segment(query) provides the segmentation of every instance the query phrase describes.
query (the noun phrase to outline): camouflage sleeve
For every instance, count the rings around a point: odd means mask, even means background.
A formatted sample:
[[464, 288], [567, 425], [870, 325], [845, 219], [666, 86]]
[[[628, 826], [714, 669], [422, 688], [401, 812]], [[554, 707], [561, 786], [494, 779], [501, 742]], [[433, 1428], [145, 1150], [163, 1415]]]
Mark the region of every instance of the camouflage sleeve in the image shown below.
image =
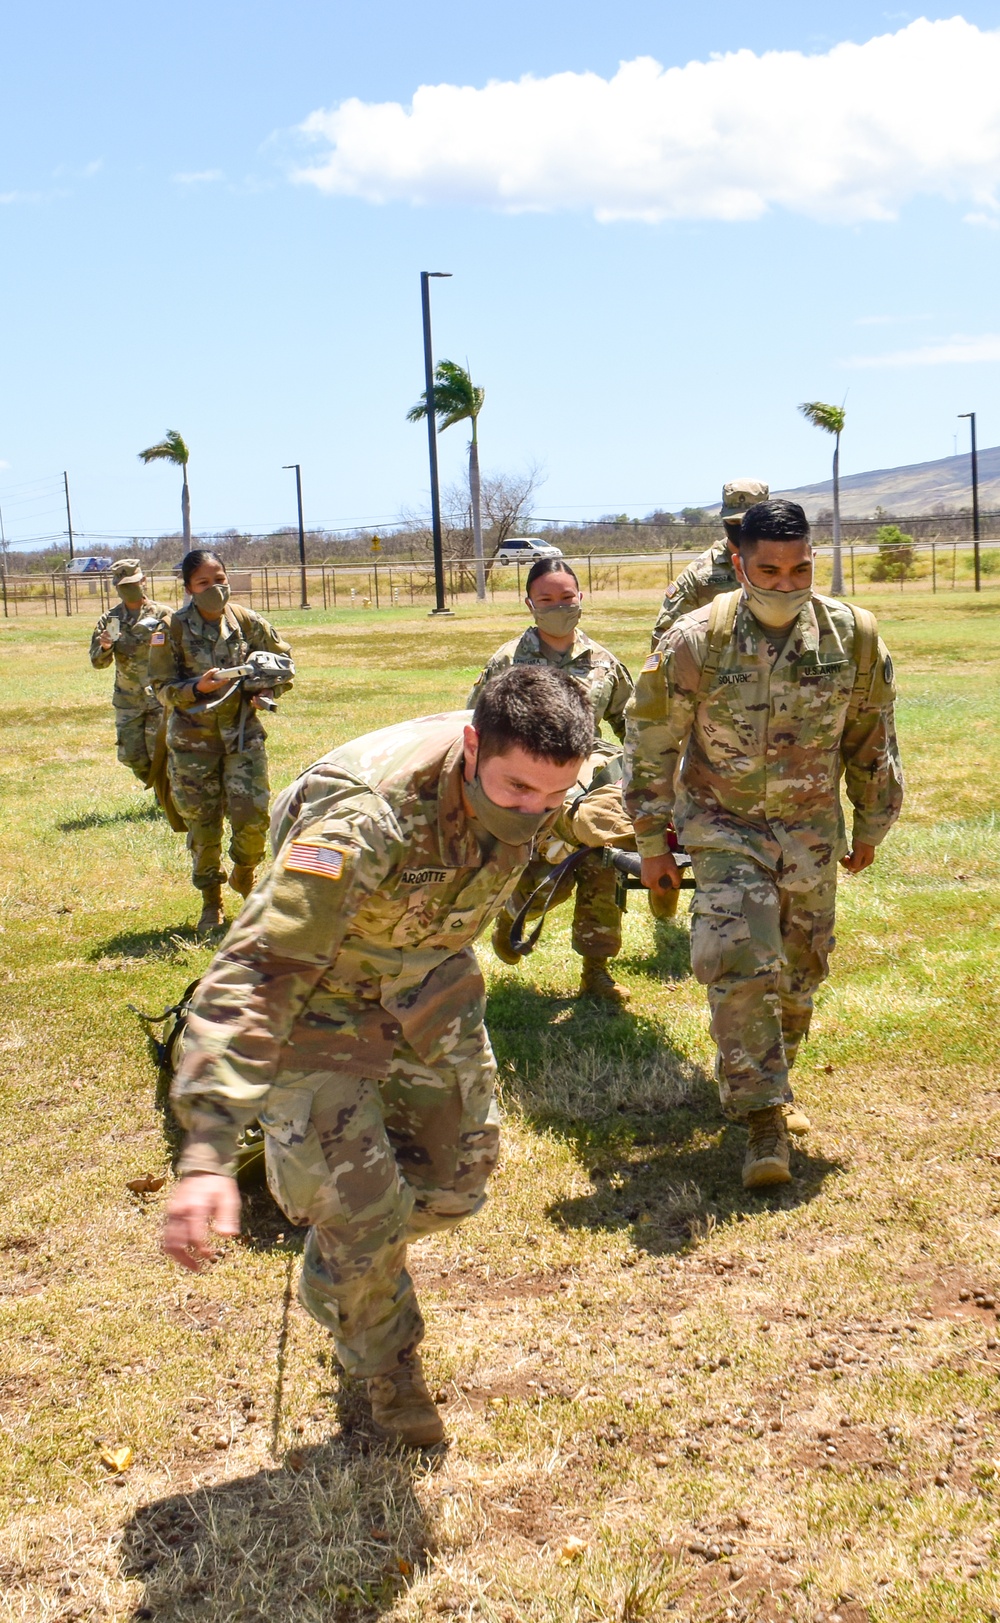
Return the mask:
[[625, 736], [625, 711], [635, 691], [635, 685], [628, 669], [620, 661], [615, 660], [614, 670], [615, 683], [611, 698], [603, 717], [610, 727], [619, 741], [623, 743]]
[[355, 913], [406, 851], [384, 802], [366, 792], [324, 818], [296, 825], [279, 853], [272, 869], [198, 986], [185, 1036], [184, 1057], [171, 1090], [171, 1101], [188, 1134], [179, 1166], [181, 1172], [206, 1171], [231, 1173], [239, 1131], [259, 1113], [273, 1083], [282, 1050], [296, 1020], [337, 953]]
[[477, 679], [466, 701], [465, 708], [470, 710], [474, 709], [480, 695], [487, 683], [501, 671], [507, 668], [511, 662], [508, 656], [498, 652], [491, 657]]
[[646, 660], [626, 713], [623, 790], [625, 804], [634, 825], [638, 849], [642, 856], [658, 856], [668, 851], [667, 829], [673, 817], [675, 772], [693, 723], [700, 672], [693, 652], [680, 628], [671, 628], [663, 642]]
[[250, 622], [247, 628], [246, 639], [252, 651], [266, 651], [272, 653], [290, 655], [292, 646], [285, 641], [273, 626], [255, 611], [245, 611]]
[[97, 669], [104, 669], [111, 665], [114, 659], [114, 653], [113, 648], [106, 650], [100, 647], [99, 639], [112, 617], [110, 610], [101, 615], [96, 625], [91, 640], [89, 654], [91, 665]]
[[161, 705], [185, 710], [202, 701], [203, 696], [195, 692], [196, 677], [189, 676], [184, 668], [184, 662], [174, 643], [170, 630], [170, 617], [166, 616], [151, 634], [148, 667], [148, 681]]
[[904, 783], [895, 729], [894, 704], [896, 694], [892, 661], [880, 637], [877, 656], [868, 692], [856, 718], [846, 729], [841, 744], [847, 794], [854, 808], [853, 841], [877, 846], [898, 818], [902, 804]]
[[651, 638], [651, 649], [655, 650], [660, 640], [681, 615], [694, 611], [698, 606], [698, 577], [693, 565], [688, 565], [667, 589]]

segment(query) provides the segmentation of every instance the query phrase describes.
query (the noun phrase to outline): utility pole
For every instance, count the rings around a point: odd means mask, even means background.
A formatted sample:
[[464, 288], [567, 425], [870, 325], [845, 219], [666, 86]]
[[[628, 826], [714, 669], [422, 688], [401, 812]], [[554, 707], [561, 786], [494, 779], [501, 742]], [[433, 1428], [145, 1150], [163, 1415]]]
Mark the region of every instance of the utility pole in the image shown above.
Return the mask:
[[299, 553], [300, 561], [301, 601], [300, 607], [307, 610], [310, 606], [307, 595], [307, 583], [303, 512], [300, 464], [283, 465], [283, 471], [295, 470], [296, 477]]
[[69, 548], [70, 561], [74, 560], [74, 540], [70, 504], [70, 499], [68, 483], [68, 474], [64, 470], [64, 486]]
[[431, 494], [433, 550], [436, 603], [433, 615], [449, 615], [453, 612], [445, 605], [445, 585], [437, 451], [437, 432], [434, 389], [434, 373], [429, 282], [430, 278], [450, 278], [452, 273], [430, 272], [423, 271], [421, 275], [421, 287], [425, 380], [425, 395], [428, 436]]
[[961, 418], [970, 419], [971, 437], [971, 470], [972, 492], [975, 592], [981, 592], [980, 520], [978, 490], [978, 464], [976, 426], [976, 412], [957, 414]]

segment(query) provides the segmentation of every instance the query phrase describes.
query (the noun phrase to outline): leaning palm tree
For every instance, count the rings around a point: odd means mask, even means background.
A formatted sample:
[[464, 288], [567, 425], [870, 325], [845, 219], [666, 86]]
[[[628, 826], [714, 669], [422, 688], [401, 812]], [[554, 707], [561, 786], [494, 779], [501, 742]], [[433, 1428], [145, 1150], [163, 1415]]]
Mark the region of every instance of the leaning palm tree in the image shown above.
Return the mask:
[[[486, 600], [486, 582], [481, 517], [481, 504], [477, 422], [485, 397], [485, 389], [473, 384], [468, 370], [448, 360], [442, 360], [435, 369], [434, 410], [441, 430], [466, 419], [471, 422], [471, 439], [469, 447], [469, 480], [476, 576], [476, 592], [478, 601]], [[407, 420], [414, 422], [423, 420], [427, 413], [426, 390], [420, 401], [407, 414]]]
[[839, 463], [840, 436], [846, 420], [846, 413], [844, 408], [815, 401], [801, 404], [799, 408], [808, 421], [817, 427], [835, 436], [835, 446], [833, 460], [833, 567], [831, 589], [833, 595], [839, 596], [843, 594], [843, 580], [840, 526]]
[[183, 476], [182, 495], [181, 500], [183, 535], [186, 550], [190, 550], [191, 542], [190, 508], [187, 466], [189, 459], [189, 450], [185, 442], [177, 431], [169, 430], [163, 440], [138, 453], [140, 459], [146, 464], [158, 460], [164, 460], [181, 467]]

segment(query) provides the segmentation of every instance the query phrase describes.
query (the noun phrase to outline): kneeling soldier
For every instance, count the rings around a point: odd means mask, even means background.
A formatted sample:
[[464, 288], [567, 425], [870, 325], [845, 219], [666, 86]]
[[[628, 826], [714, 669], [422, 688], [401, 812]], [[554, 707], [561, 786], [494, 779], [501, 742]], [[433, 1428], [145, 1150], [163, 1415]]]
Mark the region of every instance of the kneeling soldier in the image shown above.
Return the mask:
[[273, 1194], [293, 1223], [311, 1224], [298, 1295], [306, 1309], [332, 1332], [342, 1366], [367, 1380], [374, 1418], [383, 1432], [415, 1447], [439, 1442], [444, 1430], [424, 1382], [417, 1350], [425, 1329], [405, 1262], [408, 1242], [457, 1224], [480, 1209], [498, 1153], [498, 1120], [493, 1099], [495, 1064], [483, 1021], [486, 989], [471, 945], [515, 888], [538, 834], [554, 820], [593, 745], [593, 711], [574, 680], [544, 667], [519, 667], [488, 684], [474, 710], [409, 721], [347, 744], [321, 759], [279, 798], [272, 823], [275, 863], [235, 923], [195, 997], [172, 1101], [189, 1132], [162, 1239], [165, 1251], [190, 1269], [208, 1256], [207, 1229], [238, 1233], [239, 1199], [232, 1173], [238, 1131], [256, 1116], [265, 1130], [268, 1179]]
[[[743, 1181], [748, 1189], [790, 1180], [784, 1105], [793, 1102], [787, 1074], [810, 1023], [813, 993], [826, 976], [833, 940], [837, 861], [852, 875], [869, 866], [902, 805], [902, 777], [894, 732], [892, 664], [869, 612], [814, 593], [812, 552], [805, 513], [797, 504], [778, 500], [750, 506], [742, 522], [735, 568], [742, 588], [676, 621], [645, 664], [627, 715], [626, 793], [647, 886], [679, 885], [680, 874], [667, 848], [666, 830], [673, 815], [684, 849], [690, 853], [697, 886], [692, 912], [691, 969], [708, 990], [721, 1099], [726, 1112], [750, 1126]], [[855, 811], [849, 855], [839, 795], [841, 774]]]

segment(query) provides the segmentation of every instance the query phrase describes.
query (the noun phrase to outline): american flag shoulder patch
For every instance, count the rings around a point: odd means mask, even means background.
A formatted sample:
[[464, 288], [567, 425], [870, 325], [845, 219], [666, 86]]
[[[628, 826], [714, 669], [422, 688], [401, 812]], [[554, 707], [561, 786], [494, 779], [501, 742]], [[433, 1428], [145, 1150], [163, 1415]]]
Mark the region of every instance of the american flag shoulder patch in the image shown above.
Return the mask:
[[152, 633], [150, 640], [151, 645], [162, 645], [165, 641], [165, 634], [161, 631], [157, 631]]
[[291, 841], [284, 863], [285, 870], [305, 873], [336, 880], [342, 875], [347, 852], [339, 847], [316, 844], [302, 838]]

